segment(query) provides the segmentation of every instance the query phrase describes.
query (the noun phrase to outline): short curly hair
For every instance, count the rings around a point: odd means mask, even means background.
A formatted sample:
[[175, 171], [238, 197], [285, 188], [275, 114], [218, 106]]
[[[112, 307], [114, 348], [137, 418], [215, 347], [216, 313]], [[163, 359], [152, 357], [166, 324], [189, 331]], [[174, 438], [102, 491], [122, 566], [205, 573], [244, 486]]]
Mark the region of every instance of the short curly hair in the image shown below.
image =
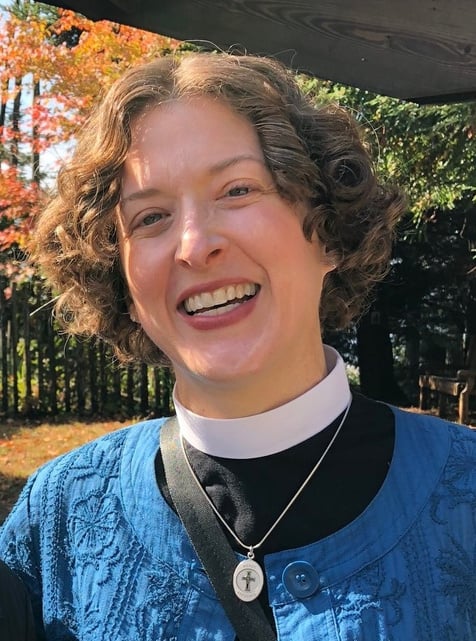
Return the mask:
[[316, 232], [336, 267], [325, 279], [320, 311], [322, 327], [329, 330], [342, 329], [363, 311], [371, 288], [387, 273], [396, 222], [404, 210], [404, 198], [398, 189], [382, 185], [377, 180], [369, 153], [357, 124], [347, 111], [336, 105], [315, 106], [312, 99], [301, 90], [293, 73], [275, 60], [256, 56], [221, 53], [194, 53], [164, 57], [131, 69], [111, 87], [82, 130], [73, 157], [59, 172], [56, 192], [36, 222], [32, 255], [58, 297], [56, 308], [57, 317], [69, 333], [98, 336], [113, 345], [119, 360], [163, 364], [167, 362], [164, 354], [129, 317], [130, 296], [121, 269], [116, 230], [116, 212], [120, 197], [122, 170], [131, 142], [131, 129], [134, 119], [149, 109], [167, 101], [202, 96], [218, 99], [246, 118], [256, 130], [266, 162], [281, 196], [291, 203], [305, 203], [307, 211], [302, 231], [308, 240]]

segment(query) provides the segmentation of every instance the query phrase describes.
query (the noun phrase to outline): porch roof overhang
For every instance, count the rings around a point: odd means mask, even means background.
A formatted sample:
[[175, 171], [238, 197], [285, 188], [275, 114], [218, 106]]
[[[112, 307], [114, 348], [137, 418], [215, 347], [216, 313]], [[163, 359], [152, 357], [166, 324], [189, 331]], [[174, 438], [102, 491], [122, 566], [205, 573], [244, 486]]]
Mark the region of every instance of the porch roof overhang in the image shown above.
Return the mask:
[[275, 56], [296, 70], [382, 94], [423, 103], [442, 103], [476, 99], [476, 3], [472, 0], [387, 0], [286, 0], [133, 0], [51, 0], [50, 4], [77, 11], [94, 20], [106, 19], [208, 46], [227, 50], [234, 46], [253, 53]]

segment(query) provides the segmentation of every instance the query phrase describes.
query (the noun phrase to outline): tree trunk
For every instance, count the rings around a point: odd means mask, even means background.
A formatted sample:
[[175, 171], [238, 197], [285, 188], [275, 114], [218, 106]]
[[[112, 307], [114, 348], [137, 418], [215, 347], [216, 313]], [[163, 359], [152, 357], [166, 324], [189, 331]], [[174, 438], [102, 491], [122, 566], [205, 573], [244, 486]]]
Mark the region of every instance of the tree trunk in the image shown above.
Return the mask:
[[18, 414], [19, 406], [19, 368], [18, 345], [19, 338], [18, 315], [18, 308], [17, 304], [18, 300], [18, 294], [16, 284], [12, 282], [11, 309], [11, 321], [10, 344], [11, 352], [12, 372], [13, 394], [13, 411], [14, 415]]
[[[32, 180], [38, 185], [40, 181], [40, 164], [39, 141], [39, 133], [37, 121], [34, 119], [32, 130]], [[40, 81], [35, 81], [33, 89], [33, 107], [34, 109], [40, 96]]]
[[357, 351], [360, 375], [360, 386], [363, 394], [373, 399], [399, 405], [407, 405], [408, 401], [395, 380], [393, 366], [393, 354], [386, 314], [377, 302], [360, 321], [357, 331]]
[[[1, 86], [0, 115], [0, 131], [2, 131], [5, 124], [6, 116], [7, 99], [8, 91], [8, 80], [4, 80]], [[0, 142], [2, 142], [2, 138], [0, 136]]]
[[30, 315], [30, 308], [29, 303], [31, 291], [31, 284], [26, 284], [23, 291], [24, 294], [22, 302], [23, 310], [24, 346], [25, 370], [25, 375], [26, 379], [25, 384], [25, 410], [27, 414], [33, 412], [32, 385], [32, 374], [33, 370], [31, 348]]
[[3, 287], [4, 283], [0, 283], [0, 342], [1, 352], [2, 372], [1, 376], [2, 384], [2, 413], [6, 415], [9, 408], [9, 395], [8, 384], [9, 379], [8, 372], [8, 351], [7, 328], [8, 319], [7, 316], [7, 306], [3, 291]]
[[20, 128], [21, 107], [22, 87], [22, 78], [15, 78], [15, 89], [16, 91], [13, 103], [12, 116], [12, 139], [10, 147], [11, 163], [12, 167], [18, 167], [20, 161], [19, 156]]

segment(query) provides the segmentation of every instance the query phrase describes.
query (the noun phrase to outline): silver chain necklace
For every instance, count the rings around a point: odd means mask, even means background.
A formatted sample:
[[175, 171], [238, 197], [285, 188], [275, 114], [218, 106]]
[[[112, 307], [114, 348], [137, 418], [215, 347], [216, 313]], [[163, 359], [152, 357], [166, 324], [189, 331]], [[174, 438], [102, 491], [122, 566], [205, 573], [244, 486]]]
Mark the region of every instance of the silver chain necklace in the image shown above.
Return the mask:
[[201, 484], [187, 456], [184, 445], [184, 441], [181, 436], [180, 440], [183, 454], [189, 470], [198, 487], [219, 520], [239, 545], [247, 551], [247, 559], [238, 563], [233, 576], [233, 586], [236, 594], [242, 601], [252, 601], [259, 595], [264, 584], [264, 575], [261, 567], [254, 559], [254, 551], [262, 546], [296, 501], [322, 463], [337, 437], [347, 417], [352, 401], [351, 397], [341, 420], [332, 438], [321, 456], [297, 491], [271, 526], [259, 542], [254, 545], [248, 545], [241, 541], [219, 512]]

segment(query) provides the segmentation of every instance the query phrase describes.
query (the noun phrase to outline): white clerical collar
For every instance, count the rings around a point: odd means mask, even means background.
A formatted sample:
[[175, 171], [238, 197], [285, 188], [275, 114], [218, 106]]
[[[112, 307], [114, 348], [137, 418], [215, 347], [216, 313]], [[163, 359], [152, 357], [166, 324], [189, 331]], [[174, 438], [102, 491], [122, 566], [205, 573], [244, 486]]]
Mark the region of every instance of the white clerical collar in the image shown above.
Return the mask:
[[333, 348], [324, 346], [328, 374], [325, 378], [305, 393], [285, 404], [276, 408], [256, 415], [231, 419], [217, 419], [200, 416], [188, 410], [178, 401], [174, 389], [174, 402], [181, 435], [190, 445], [206, 454], [225, 458], [246, 459], [267, 456], [290, 448], [308, 439], [328, 426], [346, 409], [351, 397], [343, 360]]

